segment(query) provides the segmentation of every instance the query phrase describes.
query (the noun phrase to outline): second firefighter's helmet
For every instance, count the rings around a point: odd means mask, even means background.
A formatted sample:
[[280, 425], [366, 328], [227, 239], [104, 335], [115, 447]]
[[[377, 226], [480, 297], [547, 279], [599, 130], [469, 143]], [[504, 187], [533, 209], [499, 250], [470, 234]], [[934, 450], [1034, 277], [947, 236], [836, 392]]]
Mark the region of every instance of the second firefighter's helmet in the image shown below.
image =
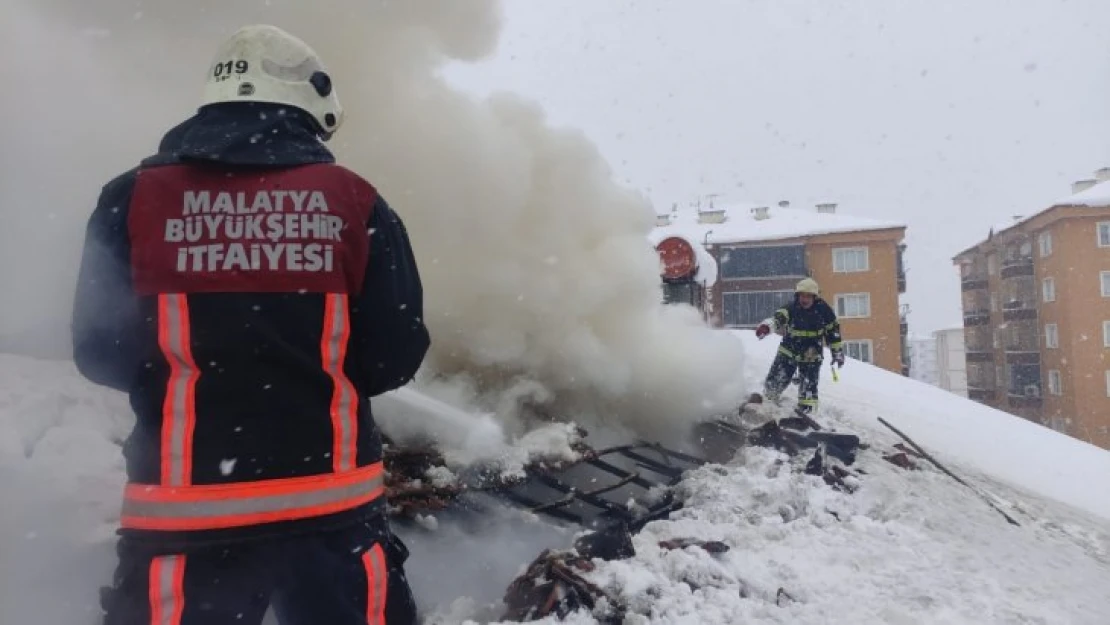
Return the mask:
[[811, 278], [805, 278], [797, 283], [795, 290], [796, 293], [806, 293], [811, 294], [815, 297], [819, 295], [819, 286], [817, 282]]

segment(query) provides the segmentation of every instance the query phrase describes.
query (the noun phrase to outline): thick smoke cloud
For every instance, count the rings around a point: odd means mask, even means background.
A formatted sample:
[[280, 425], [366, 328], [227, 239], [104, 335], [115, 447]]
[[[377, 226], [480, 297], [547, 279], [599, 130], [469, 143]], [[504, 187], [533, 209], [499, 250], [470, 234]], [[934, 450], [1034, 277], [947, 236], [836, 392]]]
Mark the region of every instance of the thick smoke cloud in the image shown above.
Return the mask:
[[80, 238], [100, 184], [154, 150], [163, 131], [193, 111], [213, 49], [242, 23], [269, 22], [290, 30], [314, 46], [332, 70], [349, 119], [332, 144], [343, 162], [371, 179], [407, 222], [425, 281], [428, 323], [434, 336], [427, 388], [447, 389], [505, 417], [520, 414], [596, 420], [599, 414], [654, 434], [698, 413], [730, 408], [742, 389], [739, 346], [705, 329], [694, 311], [659, 306], [658, 261], [644, 238], [654, 222], [651, 207], [639, 194], [616, 185], [600, 153], [581, 133], [548, 127], [540, 106], [507, 94], [480, 101], [451, 87], [439, 73], [448, 62], [478, 60], [496, 50], [501, 15], [496, 0], [373, 2], [226, 1], [8, 0], [1, 26], [8, 94], [0, 103], [0, 125], [5, 141], [0, 202], [6, 226], [0, 233], [5, 265], [0, 287], [8, 302], [0, 318], [0, 340], [21, 347], [62, 349]]

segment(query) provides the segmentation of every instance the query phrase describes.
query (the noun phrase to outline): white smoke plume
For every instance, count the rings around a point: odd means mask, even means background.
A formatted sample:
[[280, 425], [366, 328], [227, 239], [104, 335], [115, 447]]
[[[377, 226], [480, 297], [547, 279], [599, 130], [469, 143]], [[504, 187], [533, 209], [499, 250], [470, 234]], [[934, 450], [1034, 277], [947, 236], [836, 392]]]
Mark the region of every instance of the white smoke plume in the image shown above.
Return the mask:
[[706, 328], [693, 310], [661, 306], [657, 259], [646, 238], [654, 219], [650, 204], [639, 194], [616, 185], [601, 154], [582, 133], [549, 127], [540, 106], [506, 94], [481, 101], [452, 87], [440, 74], [447, 63], [476, 61], [496, 50], [501, 9], [495, 0], [407, 0], [395, 2], [260, 0], [254, 1], [8, 0], [0, 26], [8, 94], [0, 103], [0, 127], [5, 138], [0, 205], [8, 229], [0, 234], [6, 269], [0, 277], [0, 291], [14, 295], [0, 320], [0, 337], [55, 336], [67, 320], [79, 241], [100, 184], [154, 150], [163, 132], [195, 109], [211, 54], [220, 41], [244, 23], [267, 22], [286, 28], [316, 48], [332, 71], [349, 119], [332, 143], [342, 162], [370, 179], [407, 222], [425, 283], [428, 322], [433, 338], [429, 388], [448, 387], [506, 418], [520, 413], [624, 424], [645, 433], [664, 434], [695, 416], [733, 408], [742, 391], [740, 345]]

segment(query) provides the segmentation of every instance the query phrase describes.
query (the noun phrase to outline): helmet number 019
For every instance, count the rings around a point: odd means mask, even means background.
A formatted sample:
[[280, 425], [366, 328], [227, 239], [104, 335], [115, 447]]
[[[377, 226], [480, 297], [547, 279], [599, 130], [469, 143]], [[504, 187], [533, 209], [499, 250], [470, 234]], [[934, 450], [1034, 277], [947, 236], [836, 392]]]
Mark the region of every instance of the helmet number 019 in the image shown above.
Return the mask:
[[247, 73], [249, 69], [249, 63], [245, 60], [229, 60], [224, 62], [218, 63], [214, 66], [213, 73], [214, 78], [222, 80], [228, 80], [233, 74], [237, 74], [241, 75]]

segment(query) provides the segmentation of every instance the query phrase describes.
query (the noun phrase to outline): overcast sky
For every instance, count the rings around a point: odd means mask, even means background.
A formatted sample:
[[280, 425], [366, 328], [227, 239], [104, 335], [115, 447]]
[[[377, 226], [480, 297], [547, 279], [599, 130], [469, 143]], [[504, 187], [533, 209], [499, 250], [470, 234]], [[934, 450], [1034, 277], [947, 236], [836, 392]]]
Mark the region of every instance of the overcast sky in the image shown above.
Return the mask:
[[907, 222], [911, 333], [961, 325], [959, 283], [950, 257], [984, 237], [992, 224], [1038, 210], [1069, 193], [1070, 184], [1110, 162], [1110, 4], [1104, 0], [605, 0], [506, 0], [506, 25], [497, 57], [479, 65], [451, 68], [452, 79], [474, 91], [510, 90], [541, 100], [555, 123], [581, 128], [598, 143], [622, 181], [649, 193], [659, 207], [709, 192], [766, 203], [786, 199], [807, 206], [821, 200], [838, 201], [842, 212]]

